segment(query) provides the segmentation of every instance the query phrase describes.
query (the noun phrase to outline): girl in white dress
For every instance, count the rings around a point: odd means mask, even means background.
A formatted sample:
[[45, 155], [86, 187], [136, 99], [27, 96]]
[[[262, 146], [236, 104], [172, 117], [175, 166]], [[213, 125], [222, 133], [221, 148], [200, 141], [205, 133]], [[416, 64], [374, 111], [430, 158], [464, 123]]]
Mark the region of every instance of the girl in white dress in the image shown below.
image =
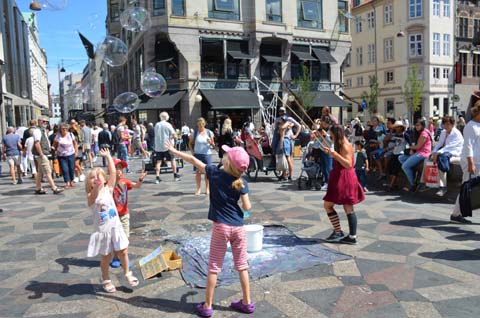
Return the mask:
[[128, 268], [128, 248], [129, 242], [120, 221], [113, 198], [113, 191], [116, 179], [116, 172], [113, 160], [108, 150], [101, 149], [99, 154], [106, 159], [108, 163], [108, 177], [103, 169], [99, 168], [90, 171], [85, 183], [85, 187], [87, 194], [88, 206], [92, 209], [94, 221], [93, 223], [94, 231], [90, 237], [87, 256], [94, 257], [100, 254], [101, 258], [100, 266], [101, 268], [101, 283], [104, 290], [109, 293], [114, 293], [116, 289], [109, 277], [109, 266], [113, 252], [117, 252], [119, 258], [123, 269], [125, 277], [131, 287], [137, 286], [139, 282]]

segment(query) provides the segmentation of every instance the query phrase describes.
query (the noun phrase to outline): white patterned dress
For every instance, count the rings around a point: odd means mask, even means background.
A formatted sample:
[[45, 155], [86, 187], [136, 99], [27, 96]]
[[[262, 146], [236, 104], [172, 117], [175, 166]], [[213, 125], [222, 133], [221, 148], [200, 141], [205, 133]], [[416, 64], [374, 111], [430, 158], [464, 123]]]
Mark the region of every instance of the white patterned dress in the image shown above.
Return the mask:
[[128, 247], [129, 241], [122, 227], [116, 208], [111, 190], [107, 187], [105, 187], [99, 192], [94, 204], [91, 205], [94, 221], [94, 233], [91, 234], [89, 242], [87, 256], [90, 257], [94, 257], [98, 255], [107, 255], [115, 251], [123, 250]]

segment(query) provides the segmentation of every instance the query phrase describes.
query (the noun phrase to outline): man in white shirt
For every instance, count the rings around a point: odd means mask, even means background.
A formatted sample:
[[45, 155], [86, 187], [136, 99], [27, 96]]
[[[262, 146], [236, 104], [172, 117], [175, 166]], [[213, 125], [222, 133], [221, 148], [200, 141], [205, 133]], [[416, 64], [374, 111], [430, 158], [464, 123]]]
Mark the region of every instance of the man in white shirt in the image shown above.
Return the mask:
[[98, 137], [99, 133], [102, 132], [103, 129], [100, 127], [95, 123], [94, 122], [92, 130], [93, 148], [93, 153], [94, 157], [93, 159], [94, 163], [96, 161], [99, 150]]
[[160, 176], [160, 171], [161, 165], [164, 160], [171, 162], [171, 166], [173, 173], [175, 181], [180, 181], [180, 176], [177, 174], [175, 158], [172, 156], [165, 145], [166, 141], [169, 140], [174, 144], [177, 136], [175, 131], [172, 126], [168, 121], [169, 117], [168, 113], [162, 112], [159, 117], [160, 117], [160, 121], [156, 123], [155, 128], [155, 140], [154, 147], [156, 163], [156, 185], [161, 181]]
[[187, 125], [185, 121], [181, 129], [182, 141], [182, 145], [181, 150], [187, 150], [187, 147], [189, 143], [190, 129]]

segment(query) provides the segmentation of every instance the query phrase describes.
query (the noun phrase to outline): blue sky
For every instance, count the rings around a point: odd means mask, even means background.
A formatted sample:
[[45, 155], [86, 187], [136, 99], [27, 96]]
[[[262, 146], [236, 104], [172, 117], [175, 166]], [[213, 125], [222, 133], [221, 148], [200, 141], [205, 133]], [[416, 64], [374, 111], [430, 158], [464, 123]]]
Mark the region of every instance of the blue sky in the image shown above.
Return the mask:
[[[52, 93], [58, 93], [58, 74], [57, 65], [61, 64], [63, 58], [63, 65], [67, 72], [60, 75], [81, 72], [88, 61], [87, 55], [76, 31], [77, 29], [95, 45], [105, 36], [106, 0], [68, 0], [66, 10], [58, 11], [41, 11], [37, 12], [40, 46], [46, 50], [48, 61], [47, 69], [48, 75], [48, 80], [52, 85]], [[16, 0], [17, 4], [22, 12], [31, 12], [29, 9], [30, 0]], [[57, 0], [49, 0], [54, 2]]]

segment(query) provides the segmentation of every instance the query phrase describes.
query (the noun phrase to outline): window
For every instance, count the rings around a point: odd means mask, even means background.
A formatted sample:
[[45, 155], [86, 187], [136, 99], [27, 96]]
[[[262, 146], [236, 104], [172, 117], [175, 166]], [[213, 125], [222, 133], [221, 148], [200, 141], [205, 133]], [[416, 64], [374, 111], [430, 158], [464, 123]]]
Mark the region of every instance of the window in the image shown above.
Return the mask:
[[450, 17], [450, 0], [443, 0], [443, 16], [446, 17]]
[[422, 56], [423, 54], [423, 45], [422, 34], [414, 34], [409, 36], [409, 56], [412, 57]]
[[240, 13], [239, 0], [208, 0], [208, 11], [209, 9], [208, 16], [210, 18], [230, 20], [240, 20]]
[[474, 19], [474, 25], [473, 36], [479, 32], [480, 32], [480, 20], [478, 19]]
[[394, 83], [394, 71], [385, 71], [385, 80], [386, 84], [389, 84]]
[[423, 11], [422, 5], [422, 1], [424, 0], [409, 0], [409, 16], [412, 20], [414, 18], [422, 17], [423, 14], [422, 9]]
[[357, 48], [356, 49], [356, 54], [357, 66], [362, 66], [363, 64], [363, 47], [359, 47]]
[[345, 33], [349, 32], [349, 27], [348, 29], [349, 21], [345, 16], [346, 13], [348, 13], [348, 5], [347, 1], [338, 1], [338, 10], [339, 28], [339, 32], [343, 32]]
[[165, 15], [165, 0], [153, 0], [153, 16], [158, 16]]
[[449, 79], [450, 69], [448, 68], [443, 68], [443, 79], [447, 79], [447, 80]]
[[367, 14], [367, 24], [369, 29], [374, 29], [375, 27], [375, 16], [373, 11], [368, 13]]
[[119, 10], [119, 4], [117, 3], [112, 3], [110, 7], [110, 13], [111, 21], [114, 22], [119, 21], [119, 15], [120, 17]]
[[433, 17], [434, 16], [440, 17], [440, 0], [433, 0], [432, 8], [433, 12], [432, 10]]
[[270, 61], [262, 57], [265, 56], [270, 56], [275, 57], [280, 61], [282, 57], [282, 47], [280, 44], [276, 45], [272, 44], [261, 44], [260, 49], [260, 56], [263, 58], [260, 58], [260, 75], [262, 80], [280, 80], [282, 76], [282, 63], [279, 61]]
[[302, 27], [315, 28], [322, 28], [322, 0], [311, 0], [309, 1], [297, 1], [298, 5], [297, 4], [298, 16], [298, 26]]
[[349, 52], [346, 56], [344, 63], [344, 67], [347, 68], [351, 66], [351, 53]]
[[433, 70], [433, 78], [436, 79], [440, 79], [440, 68], [438, 67], [434, 67]]
[[394, 23], [393, 22], [393, 5], [391, 4], [389, 4], [384, 6], [384, 23], [385, 25]]
[[449, 98], [443, 98], [443, 115], [448, 115], [449, 113]]
[[353, 6], [355, 7], [360, 5], [360, 0], [353, 0]]
[[473, 56], [472, 63], [473, 61], [472, 68], [472, 77], [480, 77], [480, 55], [478, 54], [473, 54]]
[[223, 44], [223, 40], [217, 40], [203, 39], [201, 43], [201, 74], [202, 78], [208, 78], [217, 79], [224, 78], [224, 63]]
[[269, 21], [282, 22], [282, 7], [281, 0], [266, 0], [266, 20]]
[[461, 68], [462, 76], [467, 76], [467, 60], [468, 54], [466, 53], [459, 53], [459, 60]]
[[361, 18], [357, 18], [359, 19], [355, 19], [355, 25], [356, 33], [358, 33], [362, 32], [362, 22]]
[[362, 87], [363, 85], [363, 77], [357, 77], [357, 87]]
[[432, 46], [433, 51], [432, 54], [435, 55], [440, 56], [440, 34], [438, 33], [433, 33], [433, 48]]
[[172, 15], [179, 16], [185, 16], [185, 0], [172, 0]]
[[395, 101], [393, 99], [389, 99], [387, 100], [386, 101], [386, 112], [388, 117], [395, 117], [394, 114], [394, 107]]
[[352, 87], [352, 79], [347, 79], [346, 82], [345, 87], [348, 88]]
[[393, 39], [391, 38], [384, 40], [384, 60], [387, 61], [392, 61], [394, 58], [393, 43]]
[[459, 33], [458, 31], [459, 37], [468, 37], [468, 18], [462, 17], [460, 17], [459, 20]]
[[443, 37], [443, 55], [446, 56], [450, 56], [450, 34], [444, 34]]
[[368, 47], [368, 64], [374, 64], [375, 62], [375, 56], [376, 54], [375, 49], [375, 45], [373, 44], [369, 44]]

